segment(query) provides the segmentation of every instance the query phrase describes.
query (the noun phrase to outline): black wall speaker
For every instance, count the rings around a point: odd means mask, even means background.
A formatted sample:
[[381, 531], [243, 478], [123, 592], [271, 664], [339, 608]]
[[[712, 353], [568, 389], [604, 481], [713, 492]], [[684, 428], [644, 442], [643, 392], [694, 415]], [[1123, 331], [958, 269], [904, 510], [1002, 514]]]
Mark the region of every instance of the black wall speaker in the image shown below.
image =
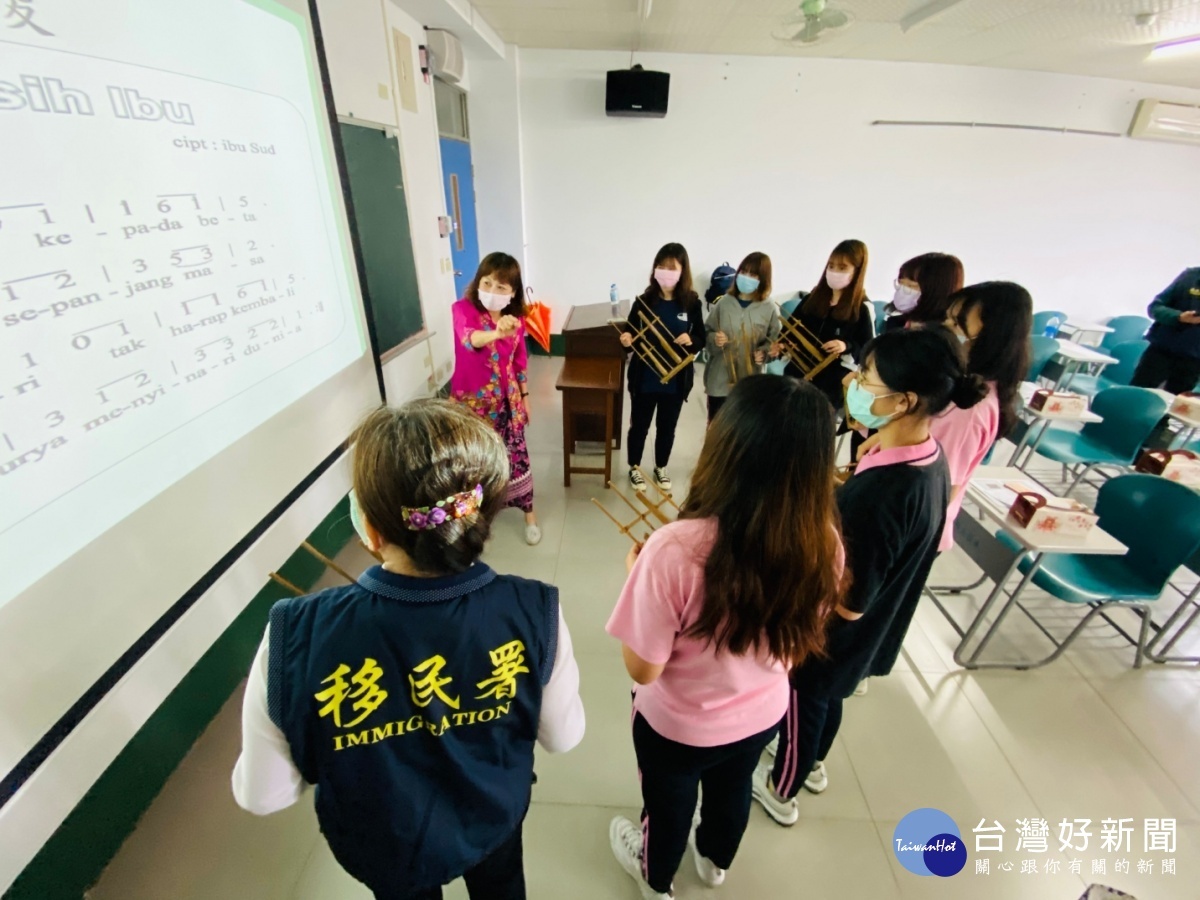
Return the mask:
[[647, 71], [638, 66], [627, 70], [607, 71], [606, 114], [612, 116], [663, 117], [667, 114], [670, 73]]

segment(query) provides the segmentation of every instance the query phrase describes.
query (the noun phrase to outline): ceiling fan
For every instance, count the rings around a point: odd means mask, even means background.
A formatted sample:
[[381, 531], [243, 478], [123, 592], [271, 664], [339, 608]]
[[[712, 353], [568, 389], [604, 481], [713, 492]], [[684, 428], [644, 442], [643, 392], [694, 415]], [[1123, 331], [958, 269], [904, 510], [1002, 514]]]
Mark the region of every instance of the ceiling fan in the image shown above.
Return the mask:
[[854, 20], [853, 14], [847, 10], [829, 7], [827, 0], [803, 0], [798, 9], [773, 30], [773, 37], [782, 41], [811, 45], [828, 38], [852, 24]]

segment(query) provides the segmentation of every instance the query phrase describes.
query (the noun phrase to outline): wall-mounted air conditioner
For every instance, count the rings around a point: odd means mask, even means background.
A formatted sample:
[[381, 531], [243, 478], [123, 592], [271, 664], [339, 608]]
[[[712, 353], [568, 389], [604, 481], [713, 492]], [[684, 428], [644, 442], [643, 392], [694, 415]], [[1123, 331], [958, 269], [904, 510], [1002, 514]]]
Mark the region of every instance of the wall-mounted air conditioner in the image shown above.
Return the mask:
[[445, 81], [456, 84], [462, 81], [465, 74], [466, 64], [461, 41], [450, 32], [438, 29], [427, 29], [427, 43], [433, 74]]
[[1150, 140], [1162, 140], [1196, 144], [1200, 145], [1200, 106], [1149, 99], [1143, 99], [1139, 104], [1129, 130], [1129, 137]]

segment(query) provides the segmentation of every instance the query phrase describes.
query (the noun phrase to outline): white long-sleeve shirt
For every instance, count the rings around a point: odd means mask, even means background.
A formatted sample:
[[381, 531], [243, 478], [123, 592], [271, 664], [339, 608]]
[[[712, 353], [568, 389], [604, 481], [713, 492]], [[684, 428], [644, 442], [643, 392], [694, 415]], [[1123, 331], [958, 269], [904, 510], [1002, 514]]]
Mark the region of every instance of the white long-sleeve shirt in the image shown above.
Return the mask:
[[[246, 688], [242, 713], [243, 747], [232, 776], [233, 793], [239, 806], [256, 815], [266, 815], [293, 805], [303, 793], [304, 781], [292, 758], [286, 736], [268, 715], [267, 684], [269, 633], [268, 628], [254, 659]], [[585, 730], [585, 715], [579, 692], [579, 674], [568, 629], [560, 607], [559, 613], [557, 649], [551, 676], [543, 691], [538, 727], [537, 741], [548, 753], [568, 752], [581, 741]]]

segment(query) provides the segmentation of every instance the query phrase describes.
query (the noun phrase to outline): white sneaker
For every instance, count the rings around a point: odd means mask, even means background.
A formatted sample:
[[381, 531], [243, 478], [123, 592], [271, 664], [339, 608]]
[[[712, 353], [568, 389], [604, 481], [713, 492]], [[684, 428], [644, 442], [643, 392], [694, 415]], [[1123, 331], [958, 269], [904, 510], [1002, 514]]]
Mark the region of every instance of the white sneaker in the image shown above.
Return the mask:
[[726, 870], [719, 867], [706, 857], [702, 856], [695, 843], [695, 835], [693, 831], [692, 840], [692, 850], [697, 873], [702, 882], [709, 887], [719, 887], [724, 883], [726, 876]]
[[636, 468], [631, 467], [629, 471], [629, 480], [634, 490], [640, 493], [644, 493], [647, 489], [647, 484], [641, 472]]
[[525, 528], [525, 540], [528, 545], [533, 546], [538, 544], [542, 539], [542, 532], [539, 525], [535, 524], [527, 524]]
[[862, 696], [867, 694], [869, 686], [868, 679], [864, 678], [859, 683], [855, 690], [853, 692], [853, 696]]
[[828, 779], [826, 770], [823, 761], [817, 761], [806, 778], [804, 784], [805, 789], [814, 794], [819, 794], [826, 790], [828, 786]]
[[766, 752], [772, 760], [776, 758], [780, 740], [779, 735], [776, 735], [766, 747]]
[[671, 900], [674, 892], [662, 893], [654, 891], [646, 881], [642, 873], [641, 861], [642, 845], [642, 836], [640, 830], [628, 818], [617, 816], [610, 822], [610, 843], [613, 854], [620, 865], [638, 886], [643, 900]]
[[778, 796], [771, 784], [771, 768], [761, 764], [755, 768], [752, 778], [752, 797], [759, 802], [770, 817], [779, 824], [785, 826], [790, 826], [795, 824], [799, 817], [797, 804], [795, 799], [787, 800]]
[[653, 471], [654, 479], [658, 487], [664, 492], [668, 494], [672, 493], [672, 483], [669, 475], [665, 469], [656, 467]]

